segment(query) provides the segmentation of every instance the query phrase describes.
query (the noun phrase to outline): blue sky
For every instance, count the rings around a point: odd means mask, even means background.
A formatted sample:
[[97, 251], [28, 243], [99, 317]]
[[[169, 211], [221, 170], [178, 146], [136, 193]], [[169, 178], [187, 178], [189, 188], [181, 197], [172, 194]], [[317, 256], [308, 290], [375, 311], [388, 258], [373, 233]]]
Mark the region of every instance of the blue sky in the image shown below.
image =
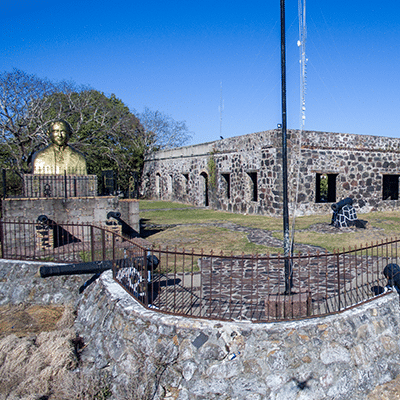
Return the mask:
[[[5, 0], [0, 3], [0, 71], [11, 71], [13, 67], [52, 81], [69, 80], [79, 85], [88, 85], [108, 95], [113, 93], [132, 109], [141, 112], [146, 107], [166, 113], [176, 120], [185, 120], [193, 135], [192, 144], [215, 140], [220, 136], [229, 137], [275, 128], [281, 121], [280, 75], [280, 43], [279, 0], [249, 1], [213, 1], [149, 0], [145, 1], [63, 0]], [[338, 0], [334, 1], [307, 0], [307, 55], [306, 130], [328, 131], [400, 137], [400, 3], [392, 0], [384, 2]], [[300, 83], [298, 38], [297, 1], [286, 0], [288, 128], [300, 128]], [[221, 81], [223, 105], [222, 130], [220, 123]]]

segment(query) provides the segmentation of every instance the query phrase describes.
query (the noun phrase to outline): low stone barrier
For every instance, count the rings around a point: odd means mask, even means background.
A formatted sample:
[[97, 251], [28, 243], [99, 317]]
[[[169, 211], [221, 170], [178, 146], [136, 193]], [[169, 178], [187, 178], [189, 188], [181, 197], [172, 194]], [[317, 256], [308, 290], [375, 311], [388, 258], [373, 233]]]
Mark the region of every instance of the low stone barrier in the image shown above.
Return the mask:
[[9, 304], [16, 305], [26, 303], [45, 305], [55, 304], [60, 305], [75, 305], [80, 297], [79, 289], [90, 279], [93, 274], [78, 275], [72, 276], [61, 276], [43, 279], [39, 275], [38, 270], [41, 265], [61, 265], [58, 264], [10, 260], [0, 259], [0, 306]]
[[80, 353], [81, 359], [80, 373], [85, 377], [95, 370], [111, 375], [113, 399], [142, 399], [147, 398], [177, 400], [231, 399], [240, 400], [282, 399], [344, 399], [361, 400], [378, 385], [390, 381], [400, 374], [399, 324], [400, 320], [398, 294], [389, 293], [370, 302], [337, 315], [298, 321], [257, 324], [246, 322], [227, 322], [188, 318], [164, 314], [142, 307], [112, 279], [111, 271], [104, 273], [80, 295], [79, 288], [90, 276], [81, 276], [39, 278], [36, 273], [41, 263], [0, 260], [0, 305], [30, 302], [37, 304], [77, 304], [76, 333], [83, 338], [84, 346]]
[[80, 356], [85, 369], [107, 369], [113, 376], [113, 393], [116, 398], [122, 398], [130, 391], [136, 393], [137, 398], [174, 399], [180, 400], [215, 399], [257, 400], [266, 399], [365, 399], [367, 393], [378, 385], [394, 379], [400, 372], [399, 329], [400, 311], [398, 294], [390, 293], [379, 297], [368, 303], [337, 315], [291, 322], [256, 324], [245, 322], [227, 322], [197, 319], [168, 315], [144, 308], [138, 303], [113, 280], [110, 271], [102, 274], [99, 280], [85, 291], [79, 303], [76, 328], [86, 345]]

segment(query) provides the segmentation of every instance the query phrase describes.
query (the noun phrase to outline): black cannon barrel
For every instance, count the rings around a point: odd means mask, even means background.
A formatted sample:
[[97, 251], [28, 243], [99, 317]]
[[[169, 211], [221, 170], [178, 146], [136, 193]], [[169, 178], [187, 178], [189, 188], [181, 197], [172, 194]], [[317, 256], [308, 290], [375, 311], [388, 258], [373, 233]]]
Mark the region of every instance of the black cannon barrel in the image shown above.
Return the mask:
[[[94, 274], [101, 273], [112, 268], [113, 264], [113, 260], [106, 260], [102, 261], [97, 261], [73, 264], [45, 266], [41, 266], [39, 269], [39, 273], [42, 278], [53, 276], [71, 275], [90, 274]], [[131, 258], [126, 258], [114, 261], [118, 268], [125, 268], [134, 267], [140, 269], [144, 268], [144, 261], [143, 257], [135, 257]], [[150, 254], [146, 256], [146, 267], [151, 270], [155, 270], [159, 263], [158, 257]]]
[[99, 273], [103, 272], [112, 268], [112, 261], [106, 260], [108, 261], [102, 261], [82, 263], [62, 265], [50, 266], [41, 266], [39, 269], [40, 276], [43, 278], [53, 276], [69, 275], [92, 274]]
[[118, 219], [117, 220], [121, 218], [121, 214], [122, 213], [118, 212], [111, 211], [107, 213], [107, 219], [112, 218]]
[[346, 205], [351, 205], [353, 204], [353, 200], [349, 197], [344, 199], [343, 199], [337, 203], [332, 204], [331, 207], [333, 211], [338, 211]]
[[42, 224], [47, 224], [49, 222], [49, 218], [45, 215], [39, 215], [37, 219], [37, 223], [38, 222]]

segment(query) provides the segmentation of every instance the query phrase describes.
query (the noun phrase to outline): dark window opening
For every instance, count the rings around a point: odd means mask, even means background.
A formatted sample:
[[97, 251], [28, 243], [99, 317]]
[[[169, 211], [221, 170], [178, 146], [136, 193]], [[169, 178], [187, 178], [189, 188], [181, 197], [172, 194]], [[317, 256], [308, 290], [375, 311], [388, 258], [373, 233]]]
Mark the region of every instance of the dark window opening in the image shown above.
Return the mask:
[[229, 199], [230, 199], [231, 186], [230, 185], [230, 174], [228, 173], [224, 174], [222, 174], [222, 176], [225, 180], [225, 194], [228, 200]]
[[189, 174], [187, 173], [182, 175], [184, 176], [184, 182], [186, 194], [190, 193], [189, 192]]
[[156, 196], [159, 198], [161, 198], [161, 177], [159, 173], [157, 173], [156, 176]]
[[382, 199], [385, 200], [398, 200], [399, 198], [399, 175], [383, 175], [383, 182], [382, 189], [383, 187], [382, 195]]
[[208, 175], [204, 172], [203, 171], [200, 175], [202, 176], [203, 180], [203, 202], [204, 206], [208, 207], [209, 205], [208, 185]]
[[337, 174], [324, 174], [316, 173], [316, 203], [336, 203], [336, 180]]
[[257, 172], [248, 172], [248, 176], [250, 177], [250, 185], [251, 183], [250, 191], [251, 201], [258, 201], [258, 195], [257, 176]]

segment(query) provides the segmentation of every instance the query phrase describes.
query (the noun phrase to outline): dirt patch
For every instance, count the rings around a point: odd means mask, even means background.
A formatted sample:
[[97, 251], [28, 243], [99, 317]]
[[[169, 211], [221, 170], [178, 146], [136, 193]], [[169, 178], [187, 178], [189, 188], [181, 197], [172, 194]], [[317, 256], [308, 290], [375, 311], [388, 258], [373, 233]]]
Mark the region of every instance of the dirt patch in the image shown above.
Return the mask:
[[367, 400], [400, 400], [400, 377], [397, 378], [385, 384], [381, 385], [377, 387], [367, 396]]
[[57, 328], [57, 324], [63, 315], [65, 308], [64, 306], [46, 305], [37, 305], [24, 304], [16, 306], [10, 305], [0, 306], [0, 339], [10, 334], [14, 334], [18, 337], [22, 337], [27, 336], [33, 333], [38, 333], [44, 331], [52, 331]]

